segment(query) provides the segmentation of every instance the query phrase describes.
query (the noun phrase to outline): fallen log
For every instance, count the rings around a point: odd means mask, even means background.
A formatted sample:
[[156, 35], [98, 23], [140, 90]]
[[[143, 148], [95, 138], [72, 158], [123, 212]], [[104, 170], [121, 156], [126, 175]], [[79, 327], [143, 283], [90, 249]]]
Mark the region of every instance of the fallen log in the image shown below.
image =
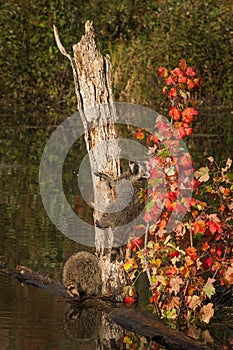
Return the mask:
[[3, 268], [0, 270], [0, 274], [5, 274], [17, 279], [21, 283], [33, 286], [39, 288], [48, 292], [55, 296], [60, 297], [66, 302], [74, 306], [90, 308], [97, 308], [107, 314], [108, 317], [121, 327], [155, 341], [159, 344], [165, 346], [167, 350], [211, 350], [208, 346], [204, 345], [180, 332], [176, 330], [172, 329], [156, 316], [146, 311], [138, 309], [132, 309], [124, 307], [121, 303], [116, 303], [106, 296], [89, 298], [78, 299], [70, 298], [63, 285], [55, 281], [49, 276], [47, 274], [36, 272], [29, 268], [23, 266], [19, 266], [14, 270], [10, 270], [7, 268]]

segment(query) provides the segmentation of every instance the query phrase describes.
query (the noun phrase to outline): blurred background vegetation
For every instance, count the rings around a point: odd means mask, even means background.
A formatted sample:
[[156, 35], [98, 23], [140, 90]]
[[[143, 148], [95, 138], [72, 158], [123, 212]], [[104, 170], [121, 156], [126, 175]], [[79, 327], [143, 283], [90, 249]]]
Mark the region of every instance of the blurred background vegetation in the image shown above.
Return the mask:
[[[48, 116], [50, 124], [59, 122], [59, 117], [50, 112], [55, 109], [75, 109], [75, 97], [70, 63], [58, 52], [53, 35], [53, 23], [57, 26], [64, 46], [71, 54], [73, 44], [78, 42], [84, 32], [84, 24], [88, 18], [94, 22], [97, 44], [103, 54], [109, 53], [113, 64], [113, 77], [115, 101], [125, 101], [145, 105], [157, 110], [163, 107], [164, 99], [161, 93], [161, 83], [157, 76], [158, 67], [164, 65], [173, 69], [181, 58], [186, 58], [189, 65], [195, 66], [202, 79], [201, 99], [204, 106], [232, 107], [233, 101], [233, 4], [231, 0], [207, 0], [203, 1], [185, 0], [156, 0], [117, 0], [113, 1], [101, 0], [54, 0], [50, 1], [20, 0], [1, 0], [0, 11], [0, 68], [1, 72], [0, 89], [1, 93], [0, 102], [6, 109], [24, 107], [37, 109], [42, 107], [50, 110]], [[45, 121], [45, 116], [42, 118], [35, 114], [24, 118], [37, 125]]]
[[[94, 21], [97, 45], [103, 54], [110, 54], [113, 67], [113, 79], [115, 100], [129, 102], [147, 106], [166, 115], [169, 104], [161, 92], [162, 82], [157, 75], [158, 68], [163, 64], [170, 69], [176, 67], [181, 58], [186, 58], [189, 65], [193, 65], [202, 79], [202, 89], [199, 97], [202, 109], [195, 124], [195, 135], [188, 139], [188, 146], [196, 163], [204, 164], [207, 156], [212, 155], [221, 159], [233, 154], [233, 23], [232, 19], [233, 9], [232, 0], [206, 0], [202, 1], [188, 0], [60, 0], [0, 0], [0, 176], [2, 184], [0, 198], [0, 226], [2, 245], [0, 252], [14, 267], [18, 262], [35, 268], [54, 272], [54, 267], [61, 266], [65, 260], [75, 249], [75, 244], [56, 230], [43, 209], [39, 191], [39, 165], [44, 146], [56, 126], [76, 111], [76, 99], [70, 63], [57, 49], [53, 33], [53, 24], [57, 25], [62, 43], [68, 52], [72, 54], [72, 45], [78, 42], [84, 33], [84, 25], [87, 19]], [[71, 150], [64, 171], [64, 187], [67, 197], [75, 198], [72, 208], [80, 199], [77, 190], [77, 178], [78, 166], [81, 160], [80, 152], [86, 153], [85, 145], [80, 138]]]

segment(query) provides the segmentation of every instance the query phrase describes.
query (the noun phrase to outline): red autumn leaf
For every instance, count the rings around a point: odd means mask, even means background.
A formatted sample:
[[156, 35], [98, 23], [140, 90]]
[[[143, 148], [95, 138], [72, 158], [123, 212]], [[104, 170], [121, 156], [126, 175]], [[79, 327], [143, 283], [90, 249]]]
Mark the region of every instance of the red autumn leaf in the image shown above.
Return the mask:
[[175, 76], [183, 76], [185, 74], [183, 70], [179, 68], [176, 68], [170, 72]]
[[143, 140], [145, 136], [142, 130], [143, 129], [139, 129], [135, 134], [136, 139], [141, 140]]
[[186, 130], [183, 126], [181, 127], [177, 130], [178, 134], [177, 137], [178, 135], [181, 139], [185, 137], [186, 135]]
[[169, 112], [169, 116], [173, 118], [173, 119], [177, 121], [177, 119], [178, 121], [181, 115], [181, 111], [177, 108], [173, 106], [171, 108], [170, 106]]
[[126, 296], [128, 297], [125, 297], [124, 302], [124, 304], [128, 307], [132, 306], [135, 302], [136, 301], [135, 297], [130, 296]]
[[210, 222], [207, 222], [207, 224], [211, 233], [211, 234], [215, 234], [216, 232], [221, 233], [222, 231], [221, 227], [220, 226], [217, 222], [212, 221], [208, 221]]
[[171, 267], [167, 270], [166, 270], [165, 274], [170, 276], [171, 277], [175, 276], [176, 274], [177, 276], [178, 271], [176, 267], [172, 266], [169, 266]]
[[143, 242], [141, 238], [142, 237], [138, 237], [136, 238], [131, 241], [133, 246], [136, 247], [140, 246]]
[[186, 107], [182, 113], [182, 117], [184, 117], [188, 118], [188, 119], [193, 117], [193, 115], [198, 115], [198, 111], [193, 107]]
[[187, 77], [184, 75], [180, 75], [178, 78], [178, 82], [180, 83], [187, 84]]
[[160, 76], [167, 77], [168, 73], [168, 71], [165, 67], [161, 66], [160, 68], [159, 66], [158, 72], [158, 76]]
[[193, 116], [189, 116], [187, 119], [187, 117], [183, 117], [182, 120], [183, 124], [184, 122], [184, 127], [189, 127], [189, 125], [193, 122], [194, 118]]
[[186, 128], [186, 135], [189, 136], [192, 134], [193, 130], [192, 128]]
[[179, 251], [175, 250], [171, 253], [170, 254], [169, 256], [171, 260], [172, 259], [175, 257], [178, 257], [179, 255]]
[[193, 77], [197, 74], [196, 73], [192, 67], [187, 67], [185, 72], [188, 76]]
[[213, 262], [211, 258], [210, 257], [208, 258], [203, 259], [202, 263], [204, 268], [207, 270], [208, 269], [213, 265]]
[[158, 303], [159, 299], [160, 293], [157, 289], [154, 294], [153, 292], [153, 296], [150, 298], [150, 302], [152, 303], [155, 302], [153, 303]]
[[177, 96], [177, 91], [175, 87], [172, 87], [169, 92], [168, 94], [168, 98], [171, 99], [172, 99], [172, 98]]
[[172, 77], [170, 76], [168, 76], [165, 80], [165, 81], [167, 85], [171, 85], [174, 81]]
[[231, 192], [230, 188], [225, 188], [223, 195], [226, 197], [228, 197], [229, 196]]
[[216, 253], [219, 258], [221, 257], [222, 253], [222, 249], [220, 248], [216, 248]]
[[193, 180], [193, 190], [197, 189], [201, 184], [201, 181], [194, 179]]

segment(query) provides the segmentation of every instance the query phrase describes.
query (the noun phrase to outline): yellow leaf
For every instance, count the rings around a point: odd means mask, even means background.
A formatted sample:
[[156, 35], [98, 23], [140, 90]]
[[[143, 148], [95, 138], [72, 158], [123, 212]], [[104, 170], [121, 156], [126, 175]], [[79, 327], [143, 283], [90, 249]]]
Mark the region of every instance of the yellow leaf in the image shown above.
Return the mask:
[[132, 339], [128, 338], [130, 337], [125, 336], [123, 339], [123, 343], [128, 344], [132, 344]]

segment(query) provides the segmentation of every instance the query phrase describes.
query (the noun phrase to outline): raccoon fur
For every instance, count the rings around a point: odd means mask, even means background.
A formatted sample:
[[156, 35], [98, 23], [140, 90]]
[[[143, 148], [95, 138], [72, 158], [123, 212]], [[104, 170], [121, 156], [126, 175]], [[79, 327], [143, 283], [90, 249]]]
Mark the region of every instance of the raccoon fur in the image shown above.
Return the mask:
[[[130, 161], [129, 164], [128, 170], [120, 176], [118, 180], [109, 179], [109, 177], [103, 174], [97, 174], [104, 179], [109, 182], [110, 188], [116, 188], [116, 195], [117, 199], [119, 199], [121, 203], [129, 203], [123, 210], [112, 212], [103, 212], [99, 220], [96, 221], [97, 227], [104, 228], [110, 227], [113, 228], [125, 225], [137, 218], [145, 206], [144, 202], [140, 201], [138, 194], [140, 188], [145, 188], [145, 179], [149, 177], [149, 174], [143, 162], [134, 161]], [[129, 181], [133, 187], [133, 195], [130, 191], [132, 187], [129, 187]], [[127, 200], [130, 198], [130, 201]]]
[[85, 251], [81, 251], [69, 257], [64, 266], [63, 271], [63, 283], [68, 293], [73, 297], [81, 297], [85, 295], [90, 296], [101, 295], [101, 288], [102, 284], [101, 279], [101, 271], [99, 266], [97, 257], [93, 254]]

